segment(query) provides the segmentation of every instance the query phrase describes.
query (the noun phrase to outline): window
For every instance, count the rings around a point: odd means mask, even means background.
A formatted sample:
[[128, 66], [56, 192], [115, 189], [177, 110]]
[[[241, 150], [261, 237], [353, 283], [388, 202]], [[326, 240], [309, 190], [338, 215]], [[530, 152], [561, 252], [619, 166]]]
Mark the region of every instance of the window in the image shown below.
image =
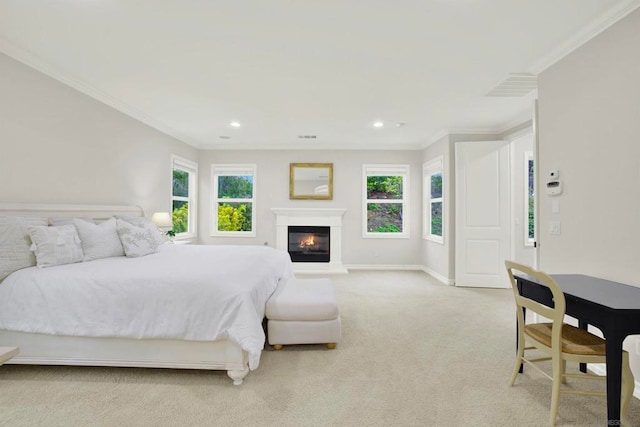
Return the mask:
[[212, 165], [212, 182], [213, 196], [211, 236], [256, 237], [254, 212], [256, 208], [255, 194], [256, 178], [256, 165]]
[[196, 197], [197, 175], [197, 164], [193, 162], [174, 155], [172, 158], [172, 210], [173, 230], [176, 234], [176, 238], [187, 238], [196, 236], [196, 220], [197, 204]]
[[363, 165], [363, 204], [366, 208], [363, 212], [363, 222], [364, 226], [363, 237], [409, 238], [408, 224], [409, 202], [409, 165]]
[[535, 241], [535, 235], [534, 192], [534, 160], [532, 152], [525, 152], [524, 157], [525, 163], [524, 167], [525, 175], [524, 179], [525, 185], [525, 207], [524, 211], [525, 215], [525, 224], [527, 224], [525, 231], [525, 246], [533, 246]]
[[443, 235], [443, 157], [441, 156], [423, 164], [423, 238], [444, 244]]

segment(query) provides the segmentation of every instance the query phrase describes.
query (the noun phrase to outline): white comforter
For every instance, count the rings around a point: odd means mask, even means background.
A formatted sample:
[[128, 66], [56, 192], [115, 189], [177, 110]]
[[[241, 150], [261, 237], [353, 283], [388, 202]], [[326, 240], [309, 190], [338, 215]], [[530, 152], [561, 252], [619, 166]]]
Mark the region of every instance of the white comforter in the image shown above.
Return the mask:
[[117, 257], [41, 269], [33, 267], [14, 272], [0, 284], [0, 329], [34, 333], [94, 337], [160, 338], [209, 341], [226, 338], [237, 343], [249, 353], [249, 369], [257, 369], [265, 338], [262, 325], [266, 301], [276, 288], [279, 280], [293, 276], [290, 258], [286, 252], [267, 247], [243, 246], [162, 245], [158, 253], [138, 258]]

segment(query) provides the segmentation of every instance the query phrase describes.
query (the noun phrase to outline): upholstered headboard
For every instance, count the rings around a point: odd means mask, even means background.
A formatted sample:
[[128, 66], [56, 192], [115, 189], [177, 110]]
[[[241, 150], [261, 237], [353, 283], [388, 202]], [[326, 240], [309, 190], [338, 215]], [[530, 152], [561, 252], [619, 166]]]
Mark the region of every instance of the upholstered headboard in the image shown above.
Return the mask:
[[39, 204], [0, 202], [0, 216], [28, 216], [51, 217], [67, 217], [90, 218], [97, 220], [103, 220], [116, 215], [123, 216], [145, 216], [141, 207], [137, 206], [109, 205], [92, 205], [70, 204]]

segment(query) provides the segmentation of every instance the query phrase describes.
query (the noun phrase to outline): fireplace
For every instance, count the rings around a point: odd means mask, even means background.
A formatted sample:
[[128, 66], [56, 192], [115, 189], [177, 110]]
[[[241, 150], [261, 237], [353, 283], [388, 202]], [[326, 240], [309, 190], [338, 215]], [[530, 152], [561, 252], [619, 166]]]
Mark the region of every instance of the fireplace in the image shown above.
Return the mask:
[[289, 242], [289, 227], [314, 227], [329, 228], [329, 235], [326, 242], [330, 239], [330, 250], [327, 251], [326, 258], [329, 262], [310, 261], [295, 261], [300, 250], [295, 250], [296, 254], [292, 255], [293, 267], [295, 274], [348, 274], [348, 270], [342, 265], [342, 219], [347, 209], [341, 208], [272, 208], [276, 221], [276, 248], [290, 253]]
[[293, 262], [309, 262], [326, 263], [330, 262], [330, 227], [326, 226], [288, 226], [288, 243], [287, 248]]

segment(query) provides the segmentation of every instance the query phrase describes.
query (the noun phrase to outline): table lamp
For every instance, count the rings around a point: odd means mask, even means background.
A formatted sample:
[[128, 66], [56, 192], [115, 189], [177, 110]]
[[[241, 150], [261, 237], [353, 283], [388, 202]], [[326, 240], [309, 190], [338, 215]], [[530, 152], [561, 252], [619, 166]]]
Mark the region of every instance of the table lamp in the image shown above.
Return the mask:
[[168, 240], [171, 241], [171, 236], [168, 235], [168, 231], [170, 231], [173, 227], [172, 218], [170, 212], [157, 212], [152, 215], [151, 221], [162, 231], [163, 235], [167, 236]]

